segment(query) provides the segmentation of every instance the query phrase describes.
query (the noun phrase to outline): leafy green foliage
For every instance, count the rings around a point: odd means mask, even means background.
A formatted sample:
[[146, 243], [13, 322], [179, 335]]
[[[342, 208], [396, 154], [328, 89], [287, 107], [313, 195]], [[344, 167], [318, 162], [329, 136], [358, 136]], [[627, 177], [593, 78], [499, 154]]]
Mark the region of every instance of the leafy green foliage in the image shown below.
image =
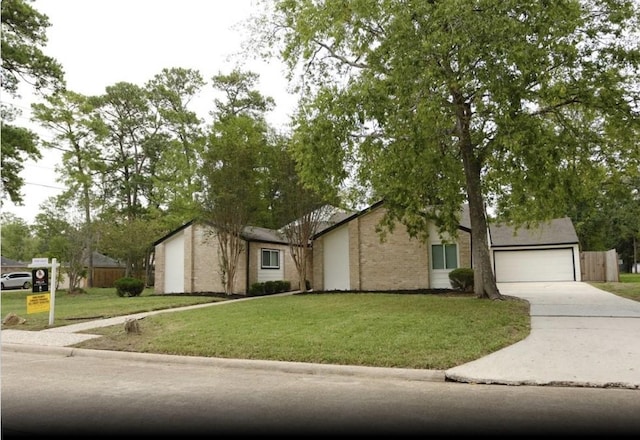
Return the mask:
[[0, 160], [2, 171], [2, 198], [8, 197], [13, 202], [19, 204], [23, 203], [23, 197], [21, 193], [21, 189], [24, 184], [24, 180], [20, 175], [24, 167], [25, 162], [29, 160], [36, 160], [41, 158], [41, 154], [37, 148], [37, 143], [38, 137], [33, 131], [20, 127], [4, 123], [4, 116], [1, 130], [2, 154]]
[[270, 281], [253, 283], [250, 287], [249, 296], [257, 296], [268, 295], [277, 293], [286, 292], [291, 290], [291, 282], [284, 280], [274, 280]]
[[114, 287], [116, 288], [116, 292], [118, 296], [122, 297], [126, 296], [131, 297], [139, 296], [143, 291], [145, 286], [143, 281], [139, 279], [130, 277], [124, 277], [119, 279], [114, 282]]
[[60, 89], [63, 85], [63, 71], [61, 65], [54, 59], [44, 54], [42, 48], [47, 44], [46, 30], [50, 25], [48, 17], [38, 11], [30, 5], [31, 0], [3, 0], [1, 4], [2, 42], [1, 50], [2, 54], [2, 89], [6, 92], [16, 95], [20, 80], [25, 80], [38, 91], [47, 88]]
[[[1, 39], [2, 64], [1, 69], [1, 87], [3, 92], [14, 97], [18, 97], [18, 87], [21, 81], [25, 82], [37, 92], [44, 92], [48, 90], [58, 90], [64, 86], [62, 67], [56, 60], [44, 54], [42, 48], [47, 44], [46, 30], [50, 25], [47, 16], [40, 13], [29, 4], [30, 0], [4, 0], [0, 3], [2, 28]], [[36, 160], [42, 157], [37, 148], [38, 136], [30, 130], [11, 124], [21, 112], [9, 104], [2, 103], [1, 116], [2, 122], [1, 139], [2, 199], [9, 198], [13, 203], [20, 204], [24, 201], [20, 191], [25, 182], [19, 175], [28, 159]]]
[[462, 291], [464, 292], [473, 291], [474, 281], [474, 273], [473, 269], [469, 268], [458, 268], [451, 271], [448, 276], [453, 289]]
[[273, 106], [273, 99], [264, 97], [254, 89], [258, 77], [253, 73], [236, 70], [228, 75], [218, 75], [213, 78], [214, 87], [222, 91], [227, 99], [216, 101], [218, 112], [212, 128], [199, 172], [205, 181], [201, 200], [202, 207], [200, 218], [213, 226], [212, 237], [217, 241], [218, 249], [219, 271], [222, 276], [225, 293], [233, 294], [238, 260], [244, 245], [242, 234], [245, 228], [251, 225], [266, 208], [264, 193], [268, 162], [266, 160], [268, 148], [267, 127], [263, 114]]
[[624, 163], [637, 156], [638, 124], [640, 44], [638, 2], [598, 0], [467, 2], [463, 1], [353, 2], [278, 0], [263, 18], [273, 26], [262, 26], [266, 43], [279, 48], [292, 73], [303, 67], [305, 80], [299, 84], [302, 100], [294, 122], [295, 156], [304, 181], [317, 190], [351, 185], [366, 189], [374, 201], [384, 199], [388, 214], [382, 225], [390, 230], [397, 221], [406, 224], [409, 233], [426, 240], [430, 223], [434, 221], [441, 231], [455, 236], [461, 203], [468, 202], [471, 221], [473, 258], [479, 281], [473, 286], [478, 296], [499, 297], [492, 274], [486, 234], [486, 205], [492, 205], [506, 218], [519, 225], [565, 215], [572, 198], [589, 199], [600, 184], [603, 170], [611, 174], [613, 162]]
[[0, 229], [2, 249], [2, 256], [11, 259], [18, 261], [29, 262], [37, 253], [38, 245], [39, 241], [32, 228], [22, 219], [10, 213], [1, 213]]

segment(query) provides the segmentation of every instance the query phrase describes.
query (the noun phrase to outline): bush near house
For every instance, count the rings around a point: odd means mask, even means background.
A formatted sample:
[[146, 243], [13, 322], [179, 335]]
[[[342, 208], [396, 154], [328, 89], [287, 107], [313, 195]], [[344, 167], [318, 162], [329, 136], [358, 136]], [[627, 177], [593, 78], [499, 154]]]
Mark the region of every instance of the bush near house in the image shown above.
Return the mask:
[[267, 295], [289, 291], [291, 290], [291, 285], [290, 281], [282, 280], [277, 280], [275, 281], [268, 281], [264, 282], [254, 283], [250, 286], [249, 296], [260, 296]]
[[115, 281], [114, 286], [116, 288], [116, 292], [118, 296], [122, 297], [126, 296], [131, 297], [139, 296], [143, 291], [145, 286], [143, 281], [139, 279], [130, 277], [124, 277]]
[[465, 291], [463, 292], [473, 291], [474, 285], [474, 273], [473, 269], [469, 268], [458, 268], [453, 270], [449, 273], [449, 277], [452, 288], [456, 290]]

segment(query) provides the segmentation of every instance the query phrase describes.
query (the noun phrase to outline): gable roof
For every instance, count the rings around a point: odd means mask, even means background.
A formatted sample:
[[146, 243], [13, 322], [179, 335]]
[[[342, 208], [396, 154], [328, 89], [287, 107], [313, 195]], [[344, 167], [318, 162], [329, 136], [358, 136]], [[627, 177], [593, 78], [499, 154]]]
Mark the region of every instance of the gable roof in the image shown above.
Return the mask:
[[[244, 240], [251, 242], [261, 242], [277, 244], [289, 244], [286, 236], [279, 231], [267, 228], [254, 226], [246, 226], [241, 235]], [[327, 220], [319, 222], [318, 231], [322, 231], [333, 226], [337, 223], [352, 215], [352, 213], [337, 210]], [[152, 243], [155, 246], [181, 231], [197, 222], [196, 218], [175, 229]], [[212, 226], [209, 222], [201, 222], [206, 225]]]
[[491, 247], [502, 247], [521, 246], [544, 245], [578, 244], [579, 240], [570, 217], [565, 217], [540, 223], [539, 225], [531, 228], [521, 227], [516, 229], [514, 226], [503, 224], [489, 224], [489, 232]]
[[277, 231], [271, 229], [259, 227], [249, 226], [244, 228], [242, 234], [242, 238], [247, 241], [256, 242], [263, 242], [279, 244], [288, 244], [288, 242], [284, 236]]
[[[361, 210], [351, 214], [344, 214], [342, 219], [334, 223], [333, 225], [329, 225], [315, 234], [313, 240], [324, 234], [347, 223], [356, 218], [366, 214], [382, 205], [385, 200], [381, 200]], [[471, 225], [468, 204], [465, 204], [461, 207], [459, 223], [459, 228], [469, 232], [471, 231]]]
[[[287, 244], [287, 241], [278, 231], [266, 228], [250, 226], [246, 226], [241, 235], [244, 240], [254, 242], [264, 242], [278, 244]], [[195, 220], [191, 220], [160, 238], [153, 243], [154, 247], [159, 244], [197, 222]], [[209, 223], [201, 223], [210, 226], [212, 226]]]
[[[100, 253], [96, 251], [93, 251], [93, 267], [124, 267], [124, 265], [119, 261], [106, 255]], [[89, 264], [88, 258], [84, 258], [84, 264], [87, 265]]]

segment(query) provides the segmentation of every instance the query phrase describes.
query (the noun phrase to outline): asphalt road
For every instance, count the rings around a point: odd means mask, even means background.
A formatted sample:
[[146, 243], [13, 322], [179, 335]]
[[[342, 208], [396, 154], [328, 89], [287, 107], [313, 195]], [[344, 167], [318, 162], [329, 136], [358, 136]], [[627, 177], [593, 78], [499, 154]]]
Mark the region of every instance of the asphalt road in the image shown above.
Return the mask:
[[405, 436], [432, 434], [447, 435], [544, 435], [548, 434], [637, 436], [640, 432], [640, 391], [611, 388], [487, 385], [393, 377], [360, 376], [351, 369], [348, 374], [316, 372], [287, 372], [263, 369], [224, 367], [204, 363], [150, 362], [135, 358], [111, 358], [103, 356], [72, 356], [14, 351], [2, 351], [2, 389], [1, 402], [3, 439], [45, 438], [62, 435], [66, 438], [150, 435], [210, 436], [214, 434], [288, 435], [321, 434], [355, 434]]

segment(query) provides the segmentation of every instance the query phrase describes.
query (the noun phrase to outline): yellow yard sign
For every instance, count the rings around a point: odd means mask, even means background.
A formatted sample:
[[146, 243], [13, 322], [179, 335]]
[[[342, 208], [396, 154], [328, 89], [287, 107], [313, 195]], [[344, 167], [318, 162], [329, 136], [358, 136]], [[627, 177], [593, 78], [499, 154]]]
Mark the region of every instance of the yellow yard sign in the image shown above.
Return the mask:
[[50, 295], [48, 292], [47, 294], [27, 295], [27, 314], [35, 313], [50, 311]]

